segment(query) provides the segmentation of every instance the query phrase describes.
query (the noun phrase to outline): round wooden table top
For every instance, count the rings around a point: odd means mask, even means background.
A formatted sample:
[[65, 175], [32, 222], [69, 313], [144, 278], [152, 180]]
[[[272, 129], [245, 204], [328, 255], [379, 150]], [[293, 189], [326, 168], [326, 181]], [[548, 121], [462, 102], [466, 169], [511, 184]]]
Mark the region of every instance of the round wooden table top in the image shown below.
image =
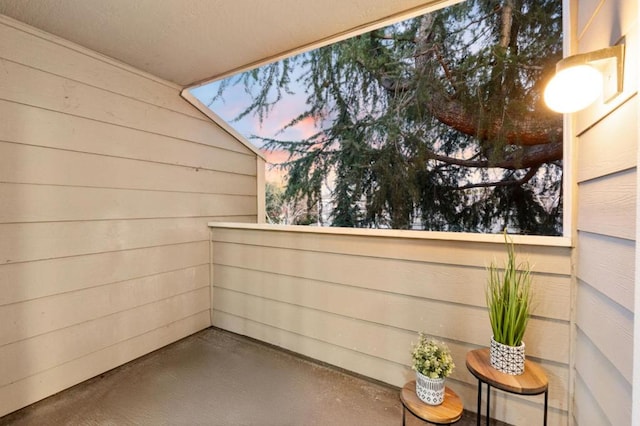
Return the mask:
[[536, 395], [545, 392], [548, 387], [548, 379], [542, 368], [537, 364], [529, 360], [525, 359], [525, 367], [523, 375], [510, 375], [499, 371], [491, 367], [489, 357], [489, 348], [471, 350], [467, 355], [466, 360], [466, 365], [469, 371], [478, 379], [496, 388], [509, 392], [524, 395]]
[[457, 422], [462, 417], [463, 409], [463, 404], [459, 396], [453, 391], [445, 386], [445, 395], [443, 403], [437, 406], [429, 405], [420, 400], [415, 392], [416, 384], [415, 380], [405, 384], [401, 391], [400, 397], [403, 404], [408, 410], [416, 416], [428, 422], [439, 424], [449, 424]]

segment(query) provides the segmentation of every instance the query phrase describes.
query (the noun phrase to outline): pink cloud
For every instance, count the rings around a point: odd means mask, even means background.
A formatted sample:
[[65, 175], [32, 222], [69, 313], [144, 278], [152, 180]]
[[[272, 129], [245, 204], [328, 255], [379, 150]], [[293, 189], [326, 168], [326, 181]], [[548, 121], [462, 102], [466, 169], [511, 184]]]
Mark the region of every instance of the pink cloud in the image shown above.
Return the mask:
[[268, 182], [283, 184], [286, 182], [286, 172], [276, 165], [289, 161], [289, 154], [287, 151], [279, 150], [269, 151], [261, 150], [267, 161], [265, 168], [265, 180]]
[[304, 98], [300, 95], [292, 95], [282, 99], [269, 114], [263, 123], [259, 123], [258, 117], [252, 117], [252, 124], [255, 134], [261, 137], [286, 140], [302, 140], [307, 138], [317, 132], [316, 121], [310, 117], [305, 118], [294, 126], [282, 132], [280, 131], [306, 109]]
[[[255, 115], [249, 115], [238, 121], [232, 121], [251, 103], [251, 98], [241, 86], [231, 86], [225, 91], [224, 100], [219, 99], [211, 105], [211, 109], [219, 115], [241, 134], [260, 149], [261, 141], [250, 137], [255, 136], [265, 138], [293, 141], [306, 139], [318, 132], [321, 118], [306, 117], [294, 126], [281, 133], [281, 129], [306, 110], [306, 96], [303, 92], [303, 88], [299, 87], [299, 92], [293, 95], [285, 95], [274, 107], [261, 124]], [[265, 172], [267, 181], [282, 183], [286, 181], [286, 173], [274, 165], [289, 161], [289, 153], [281, 150], [269, 152], [262, 150], [268, 163]], [[214, 84], [210, 86], [204, 86], [193, 91], [203, 102], [208, 103], [215, 92], [218, 85]]]

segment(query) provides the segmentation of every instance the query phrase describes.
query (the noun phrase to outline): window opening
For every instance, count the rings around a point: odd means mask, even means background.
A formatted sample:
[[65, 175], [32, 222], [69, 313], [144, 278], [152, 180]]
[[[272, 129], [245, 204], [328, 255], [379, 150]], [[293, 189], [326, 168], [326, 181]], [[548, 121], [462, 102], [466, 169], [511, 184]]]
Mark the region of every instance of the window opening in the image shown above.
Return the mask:
[[272, 165], [267, 175], [267, 220], [272, 223], [292, 223], [334, 226], [498, 233], [505, 228], [514, 233], [537, 235], [563, 235], [562, 159], [563, 155], [562, 115], [548, 110], [542, 99], [542, 91], [562, 54], [562, 2], [554, 0], [507, 0], [495, 2], [468, 1], [289, 58], [192, 90], [190, 92], [263, 150]]

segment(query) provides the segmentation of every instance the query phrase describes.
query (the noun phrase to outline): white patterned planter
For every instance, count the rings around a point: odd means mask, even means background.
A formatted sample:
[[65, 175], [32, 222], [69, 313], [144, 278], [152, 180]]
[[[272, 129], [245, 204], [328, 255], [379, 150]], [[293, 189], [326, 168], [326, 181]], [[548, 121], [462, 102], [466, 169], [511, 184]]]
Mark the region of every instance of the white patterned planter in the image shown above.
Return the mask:
[[445, 387], [445, 378], [432, 379], [416, 371], [416, 393], [420, 400], [430, 405], [440, 405], [444, 401]]
[[515, 347], [496, 342], [492, 335], [490, 350], [490, 363], [492, 367], [504, 373], [511, 375], [520, 375], [524, 373], [525, 361], [525, 346], [524, 342], [519, 346]]

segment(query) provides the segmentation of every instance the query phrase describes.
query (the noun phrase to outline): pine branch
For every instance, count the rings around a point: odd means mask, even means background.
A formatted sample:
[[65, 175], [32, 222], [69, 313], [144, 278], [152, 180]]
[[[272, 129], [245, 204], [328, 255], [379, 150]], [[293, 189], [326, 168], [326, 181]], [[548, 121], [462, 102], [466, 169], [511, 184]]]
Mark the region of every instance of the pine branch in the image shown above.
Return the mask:
[[445, 60], [438, 45], [434, 45], [434, 49], [437, 60], [441, 67], [447, 80], [456, 93], [457, 90], [456, 85], [456, 80], [453, 74], [450, 69], [448, 64]]
[[[498, 116], [486, 122], [483, 118], [483, 111], [479, 107], [470, 112], [458, 98], [448, 95], [443, 87], [434, 84], [429, 87], [429, 95], [422, 101], [426, 108], [438, 121], [455, 129], [464, 134], [486, 141], [495, 141], [499, 140], [508, 145], [525, 145], [530, 146], [546, 144], [554, 145], [562, 140], [563, 124], [562, 115], [543, 111], [530, 111], [521, 114], [517, 117], [511, 117], [507, 120], [504, 116]], [[455, 89], [456, 82], [452, 72], [439, 56], [439, 51], [430, 38], [432, 20], [427, 14], [422, 20], [418, 34], [420, 41], [416, 49], [420, 54], [415, 57], [417, 69], [428, 69], [428, 62], [431, 58], [439, 64], [448, 80]], [[408, 78], [399, 78], [374, 70], [367, 70], [375, 77], [380, 85], [392, 95], [416, 90], [416, 82]]]
[[[474, 155], [471, 159], [458, 158], [439, 154], [432, 150], [426, 150], [428, 158], [450, 165], [472, 168], [484, 168], [493, 167], [511, 170], [516, 170], [533, 167], [537, 167], [544, 163], [548, 163], [562, 159], [563, 151], [563, 145], [562, 141], [540, 145], [523, 147], [519, 150], [506, 156], [502, 159], [494, 162], [484, 159], [479, 160], [475, 159], [479, 154]], [[406, 135], [404, 137], [411, 137]]]
[[502, 139], [508, 145], [537, 145], [551, 143], [562, 140], [562, 116], [558, 114], [550, 115], [530, 112], [519, 117], [510, 119], [507, 125], [502, 117], [496, 118], [484, 126], [480, 125], [481, 121], [478, 111], [470, 112], [465, 109], [462, 103], [443, 94], [434, 91], [425, 106], [439, 121], [465, 134], [487, 141]]
[[538, 171], [539, 167], [532, 167], [523, 178], [519, 179], [496, 181], [498, 182], [485, 182], [465, 185], [458, 187], [450, 188], [456, 190], [463, 190], [477, 188], [499, 187], [514, 186], [520, 186], [526, 183], [533, 178]]

